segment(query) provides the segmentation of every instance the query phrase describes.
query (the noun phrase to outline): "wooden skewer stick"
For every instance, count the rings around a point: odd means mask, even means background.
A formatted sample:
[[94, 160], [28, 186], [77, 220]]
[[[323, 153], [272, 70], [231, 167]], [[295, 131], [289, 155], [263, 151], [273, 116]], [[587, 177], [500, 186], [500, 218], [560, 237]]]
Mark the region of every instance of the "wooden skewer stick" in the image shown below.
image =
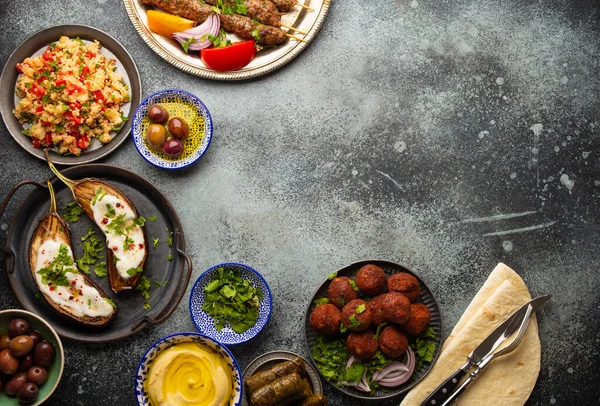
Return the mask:
[[286, 26], [288, 25], [281, 24], [281, 27], [283, 27], [296, 32], [304, 35], [308, 34], [306, 32], [291, 26]]
[[314, 9], [298, 2], [295, 3], [295, 4], [310, 11], [314, 11]]
[[308, 43], [308, 41], [302, 38], [297, 37], [293, 35], [287, 34], [285, 35], [288, 37], [294, 39], [298, 41]]

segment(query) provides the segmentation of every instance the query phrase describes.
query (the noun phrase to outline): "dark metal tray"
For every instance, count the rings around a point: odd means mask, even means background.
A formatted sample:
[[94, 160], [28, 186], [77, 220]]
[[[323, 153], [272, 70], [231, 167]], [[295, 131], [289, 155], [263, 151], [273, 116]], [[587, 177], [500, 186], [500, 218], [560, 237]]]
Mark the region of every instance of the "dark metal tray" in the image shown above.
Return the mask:
[[[365, 393], [351, 387], [331, 385], [341, 392], [354, 398], [368, 400], [373, 400], [389, 398], [397, 396], [407, 392], [421, 380], [429, 371], [436, 361], [441, 349], [442, 327], [441, 314], [437, 303], [432, 293], [420, 277], [413, 272], [407, 267], [403, 265], [384, 260], [372, 259], [374, 260], [364, 260], [350, 264], [342, 268], [337, 271], [337, 276], [347, 276], [353, 280], [361, 267], [368, 264], [373, 264], [381, 268], [389, 276], [396, 273], [403, 272], [408, 273], [416, 277], [420, 285], [420, 293], [418, 301], [426, 305], [431, 312], [431, 320], [429, 326], [432, 327], [436, 335], [436, 341], [437, 345], [432, 362], [424, 365], [423, 369], [419, 371], [415, 371], [417, 378], [409, 381], [395, 388], [389, 388], [387, 391], [377, 390], [372, 394]], [[309, 322], [310, 312], [314, 306], [313, 301], [318, 298], [327, 297], [327, 290], [330, 280], [326, 279], [319, 287], [309, 302], [305, 315], [305, 339], [309, 354], [311, 354], [312, 347], [316, 342], [317, 334], [312, 328]], [[322, 377], [322, 375], [315, 361], [311, 356], [311, 360]]]
[[[87, 177], [101, 178], [114, 185], [127, 195], [143, 217], [158, 216], [158, 220], [145, 222], [148, 239], [148, 255], [143, 273], [151, 282], [149, 309], [143, 309], [144, 301], [139, 291], [133, 290], [114, 293], [109, 289], [108, 278], [99, 279], [92, 271], [90, 276], [118, 306], [118, 314], [106, 327], [94, 328], [79, 324], [55, 311], [38, 293], [28, 262], [28, 249], [32, 235], [39, 222], [48, 212], [50, 196], [47, 188], [44, 184], [28, 180], [15, 185], [11, 190], [0, 207], [0, 216], [11, 197], [20, 187], [30, 184], [37, 186], [24, 200], [18, 209], [9, 227], [6, 247], [1, 249], [6, 253], [6, 262], [9, 282], [18, 300], [24, 308], [41, 316], [52, 325], [60, 336], [78, 341], [99, 343], [117, 340], [135, 334], [150, 324], [161, 324], [173, 313], [185, 293], [192, 270], [191, 260], [185, 252], [185, 241], [182, 227], [176, 212], [166, 197], [148, 181], [134, 173], [115, 166], [103, 164], [86, 164], [67, 169], [61, 172], [70, 179], [81, 179]], [[82, 256], [81, 238], [91, 226], [99, 239], [104, 235], [90, 218], [83, 214], [78, 222], [69, 224], [75, 258]], [[70, 190], [56, 178], [51, 179], [56, 193], [57, 205], [60, 214], [64, 214], [64, 207], [74, 200]], [[168, 236], [166, 228], [173, 232], [173, 244], [170, 248], [165, 242]], [[159, 238], [160, 242], [155, 249], [152, 243], [153, 238]], [[165, 287], [157, 287], [155, 281], [161, 282], [168, 281]], [[173, 257], [171, 261], [166, 260], [169, 253]]]

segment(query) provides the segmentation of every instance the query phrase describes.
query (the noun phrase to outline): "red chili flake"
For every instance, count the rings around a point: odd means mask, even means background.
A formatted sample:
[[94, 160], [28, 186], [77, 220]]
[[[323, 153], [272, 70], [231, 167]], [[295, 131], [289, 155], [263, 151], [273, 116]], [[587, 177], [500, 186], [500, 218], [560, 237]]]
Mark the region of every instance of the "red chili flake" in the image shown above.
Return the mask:
[[80, 295], [83, 295], [83, 293], [81, 289], [78, 291]]
[[139, 245], [139, 249], [144, 249], [144, 244], [139, 244], [138, 247]]
[[49, 289], [50, 291], [54, 291], [55, 290], [53, 286], [50, 286]]
[[71, 281], [71, 284], [75, 285], [76, 281], [75, 279]]
[[108, 224], [108, 218], [103, 218], [102, 223], [103, 224], [105, 225]]
[[118, 249], [118, 247], [117, 246], [113, 246], [112, 250], [113, 248], [113, 251], [117, 251]]
[[134, 250], [135, 248], [135, 244], [130, 244], [129, 248], [130, 250]]
[[42, 250], [42, 254], [45, 254], [45, 250]]

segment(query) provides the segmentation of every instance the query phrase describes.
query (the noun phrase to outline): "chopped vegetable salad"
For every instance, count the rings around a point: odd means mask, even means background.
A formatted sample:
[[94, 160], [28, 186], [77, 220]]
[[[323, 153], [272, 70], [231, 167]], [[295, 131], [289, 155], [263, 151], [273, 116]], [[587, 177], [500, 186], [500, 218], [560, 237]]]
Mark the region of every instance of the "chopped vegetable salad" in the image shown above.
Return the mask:
[[79, 155], [89, 147], [92, 138], [96, 138], [103, 144], [110, 142], [114, 134], [127, 118], [123, 115], [120, 107], [130, 100], [129, 90], [121, 75], [116, 72], [116, 60], [108, 58], [100, 53], [101, 44], [97, 41], [87, 43], [78, 38], [73, 39], [63, 36], [58, 42], [50, 45], [41, 56], [28, 58], [15, 66], [21, 74], [17, 80], [15, 92], [21, 98], [13, 112], [25, 128], [23, 133], [31, 138], [34, 147], [56, 147], [59, 154]]

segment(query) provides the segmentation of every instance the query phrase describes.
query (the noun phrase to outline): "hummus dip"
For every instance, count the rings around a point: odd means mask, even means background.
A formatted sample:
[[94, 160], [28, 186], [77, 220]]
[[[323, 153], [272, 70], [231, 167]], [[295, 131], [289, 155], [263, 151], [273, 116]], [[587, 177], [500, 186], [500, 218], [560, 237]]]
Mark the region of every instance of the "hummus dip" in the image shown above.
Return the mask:
[[225, 359], [219, 354], [214, 352], [208, 347], [195, 342], [188, 342], [174, 345], [163, 351], [156, 357], [150, 366], [146, 389], [152, 406], [181, 406], [185, 405], [206, 406], [228, 406], [230, 402], [232, 389], [232, 373]]

